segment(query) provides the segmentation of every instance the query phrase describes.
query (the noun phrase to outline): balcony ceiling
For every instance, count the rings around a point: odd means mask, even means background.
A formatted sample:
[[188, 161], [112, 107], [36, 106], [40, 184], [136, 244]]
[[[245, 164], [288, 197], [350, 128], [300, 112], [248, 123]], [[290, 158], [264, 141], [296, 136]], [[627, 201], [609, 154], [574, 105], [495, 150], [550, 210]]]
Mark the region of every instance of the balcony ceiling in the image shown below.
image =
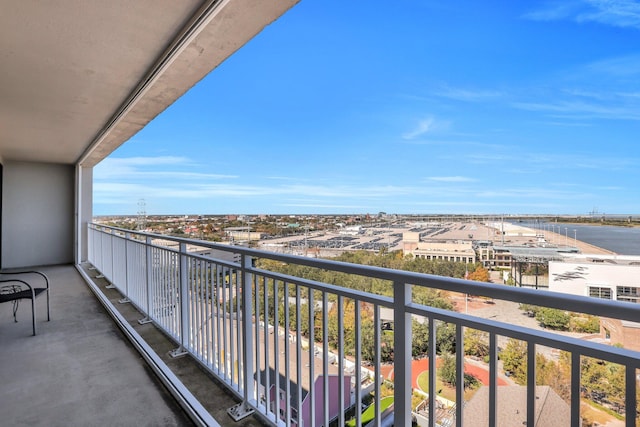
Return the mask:
[[300, 0], [120, 0], [102, 1], [70, 0], [51, 2], [24, 0], [13, 2], [0, 13], [0, 160], [6, 160], [94, 165], [128, 139], [225, 59]]

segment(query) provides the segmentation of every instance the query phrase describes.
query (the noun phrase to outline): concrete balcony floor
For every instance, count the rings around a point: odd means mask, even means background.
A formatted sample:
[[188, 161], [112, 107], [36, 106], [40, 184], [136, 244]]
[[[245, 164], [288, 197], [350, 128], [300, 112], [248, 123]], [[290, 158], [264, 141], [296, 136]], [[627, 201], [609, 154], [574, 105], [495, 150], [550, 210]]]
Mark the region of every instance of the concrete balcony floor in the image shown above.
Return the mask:
[[[48, 275], [51, 285], [51, 322], [46, 321], [46, 300], [43, 295], [36, 301], [38, 336], [31, 336], [31, 309], [29, 300], [21, 301], [18, 311], [18, 323], [13, 322], [11, 303], [0, 304], [0, 424], [15, 426], [189, 426], [193, 424], [123, 334], [90, 290], [82, 277], [73, 266], [57, 266], [40, 269]], [[93, 280], [138, 332], [221, 425], [246, 426], [262, 425], [259, 421], [250, 417], [236, 424], [226, 413], [226, 409], [236, 403], [235, 398], [211, 378], [189, 357], [171, 359], [167, 353], [176, 346], [151, 324], [139, 325], [136, 320], [142, 317], [130, 304], [117, 304], [121, 296], [116, 290], [104, 290], [105, 281]], [[94, 271], [87, 271], [92, 278], [98, 274]]]

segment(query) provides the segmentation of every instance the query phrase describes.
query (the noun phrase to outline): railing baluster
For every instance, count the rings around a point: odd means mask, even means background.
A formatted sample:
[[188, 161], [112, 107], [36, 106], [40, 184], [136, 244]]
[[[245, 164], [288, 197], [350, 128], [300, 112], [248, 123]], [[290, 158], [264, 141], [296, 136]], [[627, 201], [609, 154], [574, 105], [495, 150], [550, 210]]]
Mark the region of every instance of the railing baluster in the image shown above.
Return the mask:
[[489, 384], [490, 382], [489, 397], [489, 426], [493, 426], [497, 425], [497, 397], [498, 375], [498, 360], [497, 341], [497, 337], [495, 333], [491, 331], [489, 338], [489, 371], [490, 377]]
[[215, 273], [211, 263], [208, 261], [206, 272], [205, 303], [206, 302], [205, 308], [206, 324], [205, 335], [206, 333], [206, 364], [210, 369], [212, 366], [213, 362], [212, 333], [213, 335], [212, 326], [212, 322], [214, 322], [212, 307], [212, 292], [214, 281], [214, 275]]
[[345, 398], [344, 379], [344, 304], [344, 297], [339, 295], [337, 304], [338, 304], [337, 310], [338, 322], [338, 361], [339, 379], [338, 392], [339, 404], [338, 425], [342, 427], [345, 423], [345, 410], [346, 410], [344, 402]]
[[302, 315], [301, 302], [301, 291], [300, 286], [296, 286], [296, 361], [297, 365], [296, 367], [297, 389], [297, 406], [298, 420], [297, 424], [300, 425], [300, 421], [302, 416], [302, 368], [303, 359], [302, 354], [302, 341], [301, 326], [302, 328], [301, 319]]
[[434, 317], [428, 317], [428, 326], [429, 334], [428, 338], [429, 342], [428, 346], [429, 382], [428, 400], [429, 402], [429, 416], [428, 423], [429, 427], [436, 427], [436, 393], [437, 389], [436, 384], [436, 321]]
[[464, 393], [465, 378], [464, 371], [464, 327], [460, 324], [456, 324], [456, 352], [455, 356], [456, 360], [456, 422], [457, 426], [463, 426]]
[[130, 303], [131, 301], [129, 297], [130, 293], [129, 286], [129, 265], [128, 246], [128, 242], [131, 236], [128, 232], [124, 234], [123, 242], [124, 244], [124, 279], [125, 283], [124, 290], [124, 294], [125, 294], [123, 298], [119, 300], [119, 303]]
[[571, 357], [571, 427], [578, 427], [581, 425], [580, 408], [581, 404], [580, 395], [581, 357], [578, 352], [572, 352]]
[[375, 421], [375, 426], [380, 427], [382, 420], [382, 411], [380, 403], [381, 393], [380, 375], [381, 351], [381, 332], [380, 309], [378, 305], [374, 305], [374, 383], [374, 395], [376, 396], [375, 403], [375, 411], [377, 415]]
[[[411, 393], [412, 385], [411, 381], [412, 341], [412, 321], [411, 314], [406, 311], [406, 306], [411, 303], [412, 296], [411, 285], [397, 280], [393, 285], [394, 305], [393, 307], [394, 313], [394, 422], [398, 425], [403, 426], [410, 425], [411, 421], [410, 417], [411, 411]], [[432, 395], [431, 390], [435, 388], [435, 382], [430, 385], [430, 396]]]
[[236, 376], [235, 360], [236, 360], [237, 341], [234, 337], [234, 332], [237, 332], [237, 328], [234, 325], [238, 324], [234, 319], [234, 310], [233, 297], [234, 289], [236, 289], [236, 284], [238, 280], [238, 270], [234, 268], [231, 272], [228, 289], [228, 301], [226, 305], [228, 308], [228, 317], [229, 321], [228, 324], [229, 328], [228, 332], [229, 336], [229, 369], [230, 373], [229, 376], [232, 385], [238, 384], [238, 379]]
[[324, 426], [329, 426], [329, 406], [328, 402], [330, 402], [329, 389], [329, 377], [328, 354], [328, 328], [329, 330], [328, 321], [328, 296], [326, 292], [322, 292], [322, 319], [323, 331], [322, 335], [323, 341], [323, 349], [322, 353], [323, 361], [322, 367], [323, 385], [323, 400], [325, 403], [323, 409], [323, 414]]
[[[313, 289], [309, 288], [308, 292], [309, 312], [309, 371], [308, 369], [309, 377], [309, 391], [308, 395], [310, 400], [310, 418], [312, 425], [315, 425], [316, 420], [315, 389], [314, 385], [315, 375], [315, 353], [316, 349], [315, 342], [315, 305]], [[359, 337], [355, 339], [358, 341]]]
[[264, 323], [263, 329], [264, 337], [264, 372], [265, 404], [268, 412], [271, 410], [271, 397], [270, 393], [271, 385], [271, 380], [269, 371], [270, 367], [269, 361], [270, 359], [269, 331], [269, 327], [271, 320], [269, 314], [269, 301], [268, 296], [271, 279], [265, 277], [265, 282], [263, 297]]
[[[254, 319], [251, 312], [253, 307], [252, 292], [252, 284], [254, 281], [254, 277], [249, 271], [251, 264], [251, 257], [243, 254], [240, 261], [241, 265], [240, 271], [242, 288], [242, 305], [237, 307], [238, 319], [237, 330], [242, 329], [242, 367], [241, 371], [243, 371], [242, 380], [243, 401], [236, 405], [228, 409], [228, 412], [236, 422], [252, 414], [254, 411], [249, 402], [254, 399], [255, 394], [253, 377], [259, 382], [259, 366], [254, 366], [253, 360], [254, 346], [253, 337], [254, 323], [253, 318], [257, 327], [259, 314], [257, 304]], [[259, 334], [259, 328], [256, 333], [256, 351], [259, 346], [257, 339]], [[238, 300], [238, 294], [236, 288], [236, 300]], [[256, 304], [258, 299], [256, 294]], [[256, 361], [260, 360], [256, 357]]]
[[[356, 396], [356, 425], [358, 426], [362, 425], [361, 411], [362, 395], [361, 397], [362, 390], [361, 386], [362, 382], [361, 373], [362, 362], [361, 357], [361, 325], [360, 321], [361, 317], [361, 310], [359, 300], [354, 300], [354, 318], [355, 326], [354, 324], [355, 334], [355, 363], [354, 367], [356, 380], [355, 381], [356, 388], [355, 392]], [[404, 425], [400, 423], [397, 425]]]
[[627, 365], [625, 368], [625, 388], [626, 392], [625, 399], [625, 407], [626, 427], [631, 427], [636, 426], [636, 421], [637, 413], [636, 409], [637, 405], [637, 390], [636, 386], [637, 382], [636, 367], [635, 365]]
[[257, 403], [260, 404], [259, 385], [261, 383], [260, 374], [261, 367], [260, 366], [261, 359], [260, 358], [261, 343], [260, 336], [261, 332], [259, 324], [260, 320], [260, 309], [259, 286], [264, 278], [259, 278], [254, 275], [253, 278], [253, 284], [254, 302], [255, 306], [254, 311], [254, 317], [252, 329], [255, 328], [255, 351], [254, 361], [255, 363], [253, 373], [255, 375], [257, 386], [252, 397], [255, 398]]
[[289, 323], [290, 319], [289, 294], [289, 285], [288, 281], [283, 282], [284, 290], [283, 288], [284, 314], [284, 343], [285, 349], [284, 348], [285, 359], [285, 394], [286, 398], [285, 403], [285, 421], [287, 425], [291, 425], [292, 420], [291, 417], [292, 410], [291, 403], [291, 369], [287, 361], [290, 361], [291, 356], [289, 335], [290, 331]]
[[274, 280], [273, 304], [274, 310], [274, 315], [273, 324], [274, 330], [273, 334], [274, 346], [274, 354], [273, 358], [274, 368], [274, 379], [273, 379], [276, 392], [274, 400], [275, 407], [274, 412], [276, 419], [280, 419], [281, 397], [280, 397], [282, 386], [280, 379], [281, 370], [280, 369], [280, 354], [279, 331], [280, 327], [279, 316], [279, 300], [278, 296], [279, 294], [278, 290], [279, 286], [277, 280]]
[[178, 298], [180, 310], [179, 326], [180, 328], [180, 346], [169, 354], [173, 357], [178, 357], [187, 354], [187, 350], [186, 349], [190, 347], [189, 340], [190, 335], [189, 324], [190, 310], [189, 306], [188, 271], [188, 266], [186, 252], [187, 252], [186, 243], [181, 242], [179, 246], [178, 287], [179, 296]]
[[222, 335], [223, 330], [222, 327], [222, 317], [223, 315], [221, 305], [221, 289], [224, 289], [224, 273], [220, 267], [217, 270], [215, 299], [216, 315], [216, 344], [215, 349], [217, 368], [218, 375], [223, 378], [224, 374], [224, 368], [223, 370], [224, 358], [222, 352], [222, 344], [223, 340]]
[[535, 426], [535, 415], [536, 393], [536, 347], [535, 342], [527, 341], [527, 426]]
[[152, 270], [151, 237], [146, 235], [145, 240], [145, 246], [144, 244], [145, 256], [144, 260], [145, 266], [145, 270], [144, 284], [146, 291], [146, 296], [145, 301], [146, 307], [146, 316], [143, 318], [138, 320], [139, 324], [144, 324], [152, 322], [150, 315], [152, 312], [152, 306], [151, 299], [153, 294], [151, 289], [152, 275]]
[[236, 274], [235, 289], [234, 291], [235, 295], [235, 316], [236, 346], [237, 358], [238, 362], [237, 367], [237, 381], [238, 387], [244, 384], [243, 363], [245, 355], [245, 349], [243, 336], [244, 334], [244, 330], [242, 326], [242, 308], [241, 289], [245, 288], [244, 275], [246, 270], [242, 262], [242, 257], [240, 258], [240, 271]]

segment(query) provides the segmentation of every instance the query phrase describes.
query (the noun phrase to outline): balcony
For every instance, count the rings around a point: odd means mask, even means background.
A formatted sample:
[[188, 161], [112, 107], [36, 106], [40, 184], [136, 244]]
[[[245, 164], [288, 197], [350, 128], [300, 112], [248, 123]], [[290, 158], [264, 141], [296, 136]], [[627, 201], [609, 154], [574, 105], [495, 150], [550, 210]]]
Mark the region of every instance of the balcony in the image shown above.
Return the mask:
[[[637, 405], [636, 380], [640, 359], [638, 352], [549, 332], [422, 305], [414, 301], [415, 289], [424, 287], [626, 320], [638, 319], [639, 305], [461, 280], [272, 253], [191, 240], [145, 234], [92, 224], [89, 228], [89, 261], [117, 291], [113, 305], [129, 307], [129, 326], [148, 322], [161, 330], [168, 341], [158, 354], [166, 354], [172, 344], [173, 360], [193, 360], [232, 395], [239, 404], [217, 405], [216, 422], [229, 422], [231, 418], [221, 409], [240, 419], [246, 414], [272, 425], [343, 425], [351, 419], [355, 425], [365, 425], [369, 419], [361, 409], [360, 399], [374, 397], [369, 410], [376, 425], [408, 425], [414, 420], [429, 426], [460, 425], [496, 425], [512, 411], [528, 425], [581, 425], [581, 398], [588, 397], [618, 411], [626, 420], [624, 425], [635, 426]], [[415, 318], [428, 328], [427, 384], [436, 384], [436, 331], [440, 324], [454, 325], [456, 348], [464, 348], [465, 330], [472, 329], [485, 334], [489, 351], [486, 361], [487, 380], [472, 401], [459, 386], [447, 400], [436, 394], [434, 386], [423, 389], [415, 406], [411, 339]], [[301, 270], [315, 268], [387, 283], [393, 296], [377, 295], [263, 269], [256, 260], [267, 260], [299, 266]], [[620, 367], [624, 392], [616, 400], [612, 396], [587, 394], [585, 366], [595, 359], [597, 364]], [[504, 387], [503, 364], [497, 357], [507, 338], [515, 338], [525, 347], [525, 384], [507, 391]], [[564, 392], [564, 401], [536, 378], [536, 370], [544, 368], [536, 354], [563, 354], [570, 365]], [[458, 350], [454, 356], [456, 384], [463, 384], [468, 359]], [[389, 386], [388, 364], [382, 362], [392, 354], [393, 386]], [[314, 328], [304, 326], [304, 319], [314, 319]], [[210, 407], [209, 396], [199, 402]], [[86, 278], [99, 274], [84, 270]], [[386, 391], [394, 398], [381, 398]]]
[[192, 425], [189, 419], [152, 374], [93, 296], [80, 275], [71, 265], [43, 269], [51, 281], [51, 322], [46, 322], [44, 298], [39, 298], [36, 303], [38, 314], [38, 335], [31, 336], [31, 315], [28, 301], [23, 301], [18, 308], [17, 317], [18, 323], [14, 323], [10, 304], [0, 306], [0, 359], [2, 363], [0, 378], [0, 409], [3, 425], [57, 426], [68, 425]]

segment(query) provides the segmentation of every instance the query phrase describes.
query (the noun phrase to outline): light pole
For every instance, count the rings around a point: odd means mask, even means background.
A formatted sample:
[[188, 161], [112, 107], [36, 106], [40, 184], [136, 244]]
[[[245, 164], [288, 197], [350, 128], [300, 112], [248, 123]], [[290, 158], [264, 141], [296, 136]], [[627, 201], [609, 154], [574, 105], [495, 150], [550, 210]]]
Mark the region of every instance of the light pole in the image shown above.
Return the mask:
[[544, 226], [545, 234], [545, 239], [548, 243], [549, 242], [548, 237], [549, 228], [549, 224], [545, 224]]

